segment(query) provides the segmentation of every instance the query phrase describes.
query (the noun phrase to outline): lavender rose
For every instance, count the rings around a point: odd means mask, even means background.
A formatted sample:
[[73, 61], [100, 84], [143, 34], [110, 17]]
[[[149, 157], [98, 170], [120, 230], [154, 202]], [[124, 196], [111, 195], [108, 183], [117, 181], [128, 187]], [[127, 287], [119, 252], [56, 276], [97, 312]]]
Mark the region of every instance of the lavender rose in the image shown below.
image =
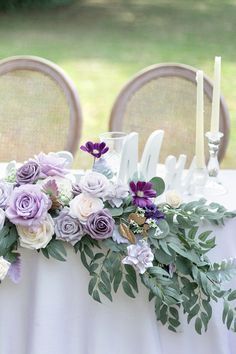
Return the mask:
[[79, 185], [83, 193], [88, 195], [92, 197], [96, 197], [100, 198], [105, 197], [108, 191], [109, 186], [109, 182], [107, 178], [108, 177], [106, 177], [100, 173], [96, 172], [87, 172], [81, 179], [79, 183]]
[[39, 178], [40, 172], [40, 167], [38, 163], [36, 161], [30, 160], [21, 166], [16, 172], [16, 182], [20, 185], [24, 184], [33, 183]]
[[122, 261], [123, 264], [128, 264], [133, 266], [137, 269], [140, 274], [143, 274], [146, 270], [148, 268], [153, 266], [152, 261], [154, 260], [154, 256], [151, 250], [151, 249], [147, 243], [143, 241], [135, 245], [131, 245], [127, 247], [127, 250], [128, 254]]
[[13, 224], [20, 225], [27, 227], [37, 227], [46, 219], [47, 213], [51, 206], [51, 202], [47, 195], [41, 191], [41, 187], [37, 185], [28, 184], [20, 186], [14, 189], [9, 200], [9, 205], [6, 211], [6, 216]]
[[13, 190], [13, 185], [2, 180], [0, 180], [0, 208], [5, 209], [7, 205], [11, 194]]
[[113, 219], [108, 210], [104, 209], [102, 210], [92, 214], [88, 217], [87, 222], [85, 227], [87, 234], [88, 234], [94, 239], [98, 240], [102, 240], [111, 237], [113, 233], [114, 229], [115, 223]]
[[41, 178], [45, 178], [49, 176], [59, 176], [63, 177], [69, 172], [66, 168], [67, 163], [66, 159], [59, 157], [56, 153], [52, 153], [46, 154], [41, 152], [39, 155], [35, 156], [35, 161], [39, 164], [41, 171], [40, 176]]
[[65, 208], [60, 212], [59, 216], [54, 219], [55, 225], [55, 230], [56, 238], [70, 243], [74, 246], [84, 235], [85, 234], [84, 229], [84, 227], [77, 218], [72, 217], [69, 213], [69, 208]]

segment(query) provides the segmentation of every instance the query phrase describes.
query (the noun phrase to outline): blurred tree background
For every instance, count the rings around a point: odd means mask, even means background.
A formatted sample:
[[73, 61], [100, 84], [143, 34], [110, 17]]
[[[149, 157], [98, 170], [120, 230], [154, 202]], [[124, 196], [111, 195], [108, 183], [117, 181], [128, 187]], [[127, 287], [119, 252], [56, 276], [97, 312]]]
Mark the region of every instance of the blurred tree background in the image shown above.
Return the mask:
[[[223, 166], [229, 168], [236, 168], [236, 50], [235, 42], [236, 0], [115, 0], [12, 0], [6, 1], [0, 0], [0, 58], [24, 54], [41, 56], [53, 61], [62, 67], [74, 81], [78, 89], [82, 105], [84, 118], [83, 136], [82, 140], [96, 139], [99, 133], [107, 131], [109, 114], [114, 100], [124, 83], [138, 71], [151, 64], [165, 62], [178, 62], [188, 64], [203, 69], [208, 76], [213, 78], [214, 55], [222, 55], [222, 91], [228, 104], [231, 116], [231, 134], [229, 147]], [[87, 166], [87, 162], [81, 159], [80, 152], [76, 160], [76, 165], [82, 167]]]

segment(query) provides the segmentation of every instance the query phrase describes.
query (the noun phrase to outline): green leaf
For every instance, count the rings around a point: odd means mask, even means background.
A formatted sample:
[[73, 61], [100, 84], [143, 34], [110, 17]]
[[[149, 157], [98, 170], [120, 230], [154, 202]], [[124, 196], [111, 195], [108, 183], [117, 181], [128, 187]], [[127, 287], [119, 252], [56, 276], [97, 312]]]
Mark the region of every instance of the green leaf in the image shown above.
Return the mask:
[[99, 265], [97, 263], [93, 263], [89, 265], [89, 272], [91, 273], [95, 272], [95, 271], [98, 267]]
[[88, 291], [89, 295], [92, 295], [92, 293], [95, 287], [97, 281], [96, 277], [92, 277], [94, 278], [91, 278], [88, 286]]
[[202, 300], [202, 304], [207, 314], [209, 319], [211, 318], [212, 314], [212, 308], [210, 304], [207, 300]]
[[195, 329], [199, 335], [200, 333], [201, 335], [202, 326], [202, 322], [200, 318], [198, 316], [195, 321]]
[[177, 332], [175, 327], [174, 327], [170, 325], [168, 327], [169, 330], [175, 332], [176, 333]]
[[88, 257], [91, 257], [89, 258], [93, 259], [94, 255], [92, 250], [90, 249], [88, 245], [85, 244], [84, 247], [84, 251]]
[[173, 307], [172, 306], [169, 310], [171, 315], [177, 320], [179, 319], [179, 314], [177, 309]]
[[130, 285], [127, 281], [123, 281], [122, 284], [124, 292], [130, 297], [133, 298], [135, 298], [135, 296]]
[[135, 211], [136, 209], [136, 207], [132, 205], [127, 207], [126, 207], [123, 212], [125, 213], [123, 214], [127, 213], [131, 213]]
[[109, 211], [112, 216], [113, 217], [117, 217], [122, 216], [124, 211], [122, 207], [118, 208], [109, 208]]
[[137, 278], [136, 273], [134, 269], [131, 265], [125, 265], [125, 269], [128, 274], [126, 275], [126, 279], [128, 282], [133, 288], [137, 293], [138, 291]]
[[233, 291], [229, 294], [227, 299], [229, 300], [227, 301], [232, 301], [236, 299], [236, 290]]
[[191, 319], [197, 315], [200, 309], [200, 308], [199, 304], [196, 304], [191, 310], [189, 314], [188, 315], [188, 319], [187, 317], [188, 324], [191, 320]]
[[234, 313], [232, 309], [229, 309], [228, 313], [227, 320], [226, 324], [228, 329], [230, 329], [234, 316]]
[[81, 251], [81, 247], [82, 243], [79, 241], [73, 246], [74, 248], [76, 254], [80, 249]]
[[106, 286], [101, 280], [98, 284], [98, 287], [101, 292], [101, 293], [105, 295], [107, 293], [109, 293], [109, 290]]
[[207, 240], [208, 236], [213, 232], [211, 231], [206, 231], [202, 233], [197, 237], [202, 241], [203, 241], [203, 242]]
[[96, 253], [94, 257], [93, 258], [93, 262], [105, 256], [104, 255], [103, 253]]
[[148, 269], [148, 273], [154, 275], [164, 276], [169, 278], [170, 277], [169, 273], [162, 268], [158, 266], [152, 266], [154, 267], [149, 267]]
[[188, 260], [187, 259], [180, 256], [176, 257], [176, 267], [179, 272], [185, 275], [187, 275], [191, 273], [192, 265], [192, 263]]
[[159, 177], [153, 177], [150, 181], [152, 184], [152, 188], [157, 192], [157, 196], [159, 196], [164, 192], [165, 188], [165, 183], [163, 179]]
[[45, 248], [41, 248], [41, 250], [44, 256], [49, 259], [49, 255], [47, 249]]
[[109, 293], [111, 290], [111, 284], [109, 278], [107, 274], [103, 269], [101, 272], [101, 278], [106, 287]]
[[81, 259], [82, 263], [87, 270], [90, 271], [90, 268], [87, 262], [87, 260], [84, 252], [82, 250], [81, 252]]
[[199, 227], [197, 226], [192, 228], [191, 228], [188, 233], [188, 237], [193, 240], [195, 237]]
[[107, 239], [103, 241], [103, 245], [114, 252], [119, 252], [120, 254], [120, 249], [121, 249], [120, 245], [119, 245], [110, 238]]
[[168, 318], [167, 311], [168, 308], [165, 304], [161, 306], [160, 313], [160, 320], [163, 325], [165, 325], [167, 321]]
[[115, 275], [113, 283], [113, 288], [115, 293], [116, 293], [118, 289], [122, 279], [122, 272], [120, 271], [118, 271]]
[[204, 312], [201, 312], [200, 316], [206, 332], [207, 328], [208, 325], [209, 319], [208, 315]]
[[174, 253], [173, 251], [173, 255], [165, 254], [167, 253], [162, 250], [164, 249], [156, 249], [155, 254], [155, 258], [158, 262], [162, 264], [167, 265], [173, 262], [174, 260]]
[[18, 237], [17, 231], [15, 226], [8, 227], [6, 224], [1, 231], [0, 234], [0, 255], [6, 256], [5, 255], [14, 243], [17, 241]]
[[63, 241], [52, 239], [49, 243], [46, 248], [47, 250], [49, 255], [54, 258], [60, 261], [64, 261], [67, 259], [65, 258], [67, 254], [65, 249]]
[[126, 274], [125, 278], [126, 278], [127, 281], [132, 287], [136, 292], [138, 292], [138, 288], [137, 284], [136, 279], [131, 276], [129, 275], [131, 274]]
[[155, 238], [162, 239], [164, 238], [169, 234], [170, 230], [169, 226], [166, 220], [161, 220], [158, 222], [158, 226], [162, 233], [161, 235], [157, 235], [157, 237]]
[[174, 250], [170, 250], [166, 241], [164, 240], [160, 240], [159, 243], [160, 246], [165, 253], [171, 256], [175, 255], [175, 253], [173, 253], [173, 251]]
[[170, 317], [169, 317], [168, 321], [172, 326], [176, 328], [180, 325], [180, 321], [174, 318]]
[[231, 280], [236, 274], [236, 263], [235, 259], [230, 259], [228, 260], [224, 260], [220, 263], [214, 263], [210, 270], [207, 272], [207, 276], [211, 278], [213, 280], [217, 282], [223, 282]]
[[94, 290], [94, 292], [92, 294], [93, 299], [98, 302], [101, 303], [100, 296], [99, 297], [99, 292], [96, 290]]
[[182, 228], [185, 228], [190, 229], [192, 225], [192, 221], [188, 220], [190, 219], [186, 217], [181, 215], [177, 215], [177, 217], [176, 218], [179, 225], [178, 226]]
[[224, 302], [224, 307], [223, 311], [222, 318], [223, 323], [225, 323], [226, 318], [228, 314], [229, 308], [229, 306], [227, 302], [225, 300]]

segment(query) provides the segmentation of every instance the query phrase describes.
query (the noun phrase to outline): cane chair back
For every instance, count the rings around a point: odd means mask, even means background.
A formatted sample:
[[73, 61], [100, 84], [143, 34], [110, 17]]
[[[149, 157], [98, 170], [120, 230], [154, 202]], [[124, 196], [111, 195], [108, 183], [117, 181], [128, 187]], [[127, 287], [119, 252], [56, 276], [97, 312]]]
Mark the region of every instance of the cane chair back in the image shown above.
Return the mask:
[[[110, 130], [130, 132], [134, 131], [139, 133], [139, 145], [140, 153], [142, 152], [146, 141], [151, 132], [157, 129], [163, 129], [165, 133], [160, 159], [162, 163], [168, 155], [178, 156], [182, 153], [187, 154], [189, 163], [194, 155], [195, 147], [195, 128], [196, 106], [196, 69], [192, 67], [180, 64], [162, 64], [149, 67], [139, 73], [127, 83], [118, 96], [113, 106], [110, 118]], [[227, 146], [229, 134], [229, 113], [223, 97], [221, 95], [220, 108], [220, 129], [224, 134], [220, 148], [219, 155], [220, 162], [223, 159]], [[212, 97], [213, 86], [210, 80], [204, 76], [204, 95], [205, 131], [210, 130], [210, 124]], [[207, 143], [205, 147], [206, 159], [208, 155]]]
[[41, 58], [28, 56], [22, 56], [9, 58], [0, 61], [0, 134], [1, 142], [0, 161], [6, 161], [13, 160], [22, 161], [41, 151], [45, 152], [65, 150], [70, 152], [75, 155], [79, 142], [81, 132], [82, 120], [82, 116], [80, 104], [76, 88], [73, 83], [59, 66], [47, 60]]

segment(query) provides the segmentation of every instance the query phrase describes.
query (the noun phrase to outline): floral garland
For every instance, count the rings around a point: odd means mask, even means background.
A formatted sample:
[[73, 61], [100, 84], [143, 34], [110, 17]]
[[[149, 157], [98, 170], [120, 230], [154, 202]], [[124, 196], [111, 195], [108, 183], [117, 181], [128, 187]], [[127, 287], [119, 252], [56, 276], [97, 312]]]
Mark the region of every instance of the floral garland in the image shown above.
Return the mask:
[[182, 309], [188, 321], [195, 320], [195, 328], [198, 333], [206, 331], [212, 312], [211, 301], [222, 299], [224, 304], [223, 321], [229, 329], [236, 331], [236, 311], [231, 301], [236, 299], [236, 290], [222, 288], [222, 284], [236, 275], [236, 262], [232, 259], [218, 263], [211, 264], [206, 254], [215, 246], [215, 239], [210, 231], [199, 232], [199, 226], [203, 223], [216, 225], [223, 224], [226, 219], [236, 217], [236, 212], [229, 212], [222, 206], [216, 203], [207, 204], [204, 199], [183, 204], [177, 192], [171, 191], [165, 193], [166, 202], [160, 202], [160, 197], [165, 189], [164, 181], [157, 177], [148, 182], [135, 178], [127, 185], [114, 181], [112, 172], [103, 156], [108, 150], [107, 144], [87, 142], [81, 149], [94, 157], [93, 169], [85, 173], [77, 183], [73, 183], [68, 176], [65, 160], [54, 153], [45, 154], [41, 153], [18, 168], [13, 168], [0, 183], [0, 282], [8, 275], [16, 284], [20, 279], [20, 247], [36, 250], [48, 258], [53, 257], [61, 261], [66, 261], [66, 243], [71, 244], [76, 252], [80, 252], [82, 264], [86, 267], [91, 277], [87, 290], [94, 300], [101, 302], [101, 295], [112, 300], [120, 285], [128, 296], [134, 298], [138, 291], [137, 275], [139, 275], [142, 283], [149, 291], [149, 300], [154, 300], [156, 317], [163, 325], [167, 325], [170, 330], [176, 331], [180, 324], [178, 312]]

